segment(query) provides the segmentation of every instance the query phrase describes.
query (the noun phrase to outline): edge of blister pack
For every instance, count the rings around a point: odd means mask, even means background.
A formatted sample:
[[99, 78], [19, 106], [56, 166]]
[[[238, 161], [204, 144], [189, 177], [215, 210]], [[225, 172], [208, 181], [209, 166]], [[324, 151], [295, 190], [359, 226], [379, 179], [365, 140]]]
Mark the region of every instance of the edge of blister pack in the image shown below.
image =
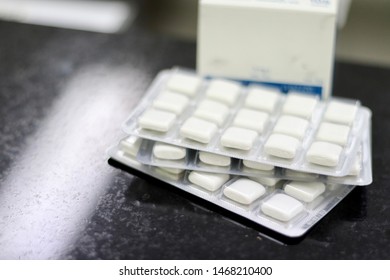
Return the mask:
[[[364, 134], [362, 139], [361, 156], [361, 167], [360, 172], [358, 176], [351, 176], [337, 177], [327, 176], [326, 179], [328, 182], [333, 183], [352, 185], [361, 186], [367, 186], [373, 183], [372, 166], [372, 142], [371, 135], [372, 135], [371, 131], [372, 127], [371, 126], [371, 122], [369, 121], [367, 130]], [[372, 113], [368, 110], [370, 114]]]
[[[319, 221], [354, 189], [354, 186], [346, 185], [332, 185], [332, 191], [328, 191], [333, 195], [325, 195], [314, 205], [305, 208], [305, 212], [295, 218], [290, 222], [286, 223], [280, 222], [264, 215], [259, 211], [261, 204], [273, 194], [274, 189], [257, 203], [257, 204], [249, 209], [244, 207], [238, 206], [237, 203], [228, 202], [225, 198], [200, 189], [195, 187], [185, 180], [186, 174], [181, 177], [157, 172], [155, 167], [144, 165], [140, 163], [133, 157], [127, 155], [118, 149], [117, 145], [108, 149], [107, 153], [109, 157], [122, 164], [143, 173], [169, 184], [183, 191], [222, 208], [232, 213], [279, 234], [291, 238], [298, 238], [304, 235]], [[231, 176], [229, 181], [234, 180], [240, 176]]]

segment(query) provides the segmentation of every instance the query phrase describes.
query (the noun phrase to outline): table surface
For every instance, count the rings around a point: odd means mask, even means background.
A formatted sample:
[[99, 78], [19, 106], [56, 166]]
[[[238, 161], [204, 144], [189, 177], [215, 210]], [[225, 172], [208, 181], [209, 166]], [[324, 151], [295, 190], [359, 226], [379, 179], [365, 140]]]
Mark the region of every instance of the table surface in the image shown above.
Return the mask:
[[322, 220], [297, 244], [287, 246], [266, 237], [262, 231], [225, 214], [205, 207], [192, 199], [168, 188], [164, 184], [114, 168], [107, 163], [106, 149], [121, 136], [120, 126], [137, 103], [152, 80], [159, 71], [177, 65], [190, 68], [195, 68], [196, 45], [154, 33], [138, 23], [122, 34], [109, 35], [0, 22], [0, 159], [0, 259], [388, 259], [390, 255], [390, 211], [389, 202], [390, 146], [387, 138], [390, 134], [390, 70], [338, 62], [335, 66], [334, 95], [358, 99], [373, 111], [373, 168], [374, 182], [371, 186], [358, 187], [341, 203]]

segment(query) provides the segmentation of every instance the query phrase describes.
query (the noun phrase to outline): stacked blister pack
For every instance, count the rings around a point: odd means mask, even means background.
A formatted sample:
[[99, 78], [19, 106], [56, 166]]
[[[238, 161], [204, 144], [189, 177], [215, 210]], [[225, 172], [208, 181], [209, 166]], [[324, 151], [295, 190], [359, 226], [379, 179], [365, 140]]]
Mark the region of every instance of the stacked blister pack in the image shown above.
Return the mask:
[[273, 88], [256, 85], [246, 85], [228, 80], [203, 78], [190, 71], [179, 69], [161, 71], [123, 126], [123, 130], [128, 135], [109, 150], [109, 156], [119, 162], [163, 181], [288, 237], [300, 237], [323, 217], [357, 185], [367, 185], [372, 182], [371, 159], [371, 112], [358, 101], [333, 97], [325, 101], [314, 95], [292, 92], [284, 94]]

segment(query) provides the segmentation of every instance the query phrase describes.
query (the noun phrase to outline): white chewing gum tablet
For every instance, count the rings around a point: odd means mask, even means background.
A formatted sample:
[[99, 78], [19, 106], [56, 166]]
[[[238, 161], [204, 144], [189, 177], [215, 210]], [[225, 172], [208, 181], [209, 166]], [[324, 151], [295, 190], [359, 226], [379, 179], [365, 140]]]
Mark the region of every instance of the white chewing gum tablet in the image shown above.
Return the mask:
[[172, 168], [161, 167], [159, 168], [171, 174], [177, 175], [181, 174], [186, 170], [182, 169]]
[[274, 133], [279, 133], [295, 137], [296, 138], [302, 140], [308, 127], [309, 123], [306, 119], [303, 119], [299, 117], [292, 116], [286, 115], [282, 115], [278, 120], [273, 130]]
[[142, 139], [134, 136], [130, 136], [125, 139], [121, 140], [119, 145], [121, 150], [127, 154], [136, 157], [139, 150], [140, 146], [142, 142]]
[[278, 193], [262, 204], [261, 209], [263, 213], [275, 219], [285, 222], [289, 221], [303, 211], [304, 207], [302, 203], [294, 198], [284, 194]]
[[154, 100], [153, 105], [154, 108], [163, 110], [168, 111], [174, 113], [178, 115], [182, 113], [189, 103], [189, 98], [181, 94], [176, 93], [167, 91], [166, 91], [164, 92], [163, 92]]
[[295, 156], [300, 144], [299, 140], [293, 137], [281, 134], [272, 134], [268, 139], [266, 143], [265, 144], [264, 149], [267, 154], [278, 157], [288, 159], [293, 159]]
[[287, 183], [284, 187], [284, 189], [285, 193], [297, 199], [308, 203], [311, 202], [319, 196], [324, 192], [326, 188], [324, 184], [324, 183], [316, 181], [312, 182], [305, 182], [294, 181]]
[[241, 109], [237, 112], [236, 116], [233, 121], [233, 125], [237, 127], [245, 128], [256, 131], [260, 134], [264, 129], [265, 125], [268, 119], [268, 114], [263, 112], [256, 111], [251, 109], [247, 109], [243, 108], [245, 109]]
[[179, 181], [181, 178], [181, 173], [177, 174], [167, 171], [167, 168], [156, 167], [154, 170], [156, 171], [156, 173], [170, 180], [177, 181]]
[[209, 143], [218, 130], [218, 127], [213, 123], [200, 119], [193, 117], [189, 117], [184, 123], [180, 129], [180, 134], [181, 136], [198, 142], [205, 143]]
[[218, 125], [218, 126], [222, 126], [226, 119], [229, 113], [229, 107], [228, 107], [224, 104], [216, 101], [210, 100], [203, 100], [198, 106], [194, 113], [194, 116], [205, 120], [210, 121]]
[[271, 187], [275, 187], [277, 183], [278, 183], [282, 180], [278, 178], [256, 177], [250, 177], [250, 179], [259, 183], [266, 186]]
[[252, 161], [248, 160], [243, 160], [243, 165], [246, 167], [253, 169], [265, 171], [269, 171], [274, 170], [274, 166], [272, 165], [265, 164]]
[[324, 117], [325, 120], [336, 123], [349, 125], [352, 124], [355, 119], [356, 114], [359, 107], [355, 104], [346, 104], [342, 102], [336, 101], [330, 101], [325, 112]]
[[270, 113], [274, 111], [281, 95], [280, 94], [280, 93], [272, 89], [270, 89], [254, 87], [250, 89], [246, 98], [245, 103], [245, 107], [259, 110], [264, 111]]
[[347, 174], [350, 176], [358, 176], [360, 174], [361, 168], [361, 164], [362, 158], [360, 153], [358, 153], [358, 154], [355, 158], [354, 162], [349, 173]]
[[226, 129], [221, 138], [221, 145], [225, 147], [243, 150], [250, 150], [252, 147], [258, 135], [256, 131], [251, 130], [243, 128], [235, 127], [228, 127], [230, 128]]
[[222, 185], [228, 181], [229, 179], [229, 175], [227, 174], [221, 174], [202, 172], [197, 171], [193, 171], [188, 175], [188, 180], [192, 183], [200, 187], [212, 192], [217, 190], [222, 187]]
[[138, 123], [141, 128], [161, 132], [167, 132], [173, 125], [176, 118], [176, 114], [168, 112], [154, 109], [149, 109], [144, 112], [138, 119]]
[[176, 146], [168, 144], [157, 142], [154, 145], [153, 150], [153, 154], [156, 158], [160, 159], [171, 160], [176, 160], [183, 159], [186, 155], [186, 148]]
[[169, 90], [185, 94], [189, 96], [194, 96], [196, 93], [201, 83], [201, 79], [198, 77], [190, 74], [178, 73], [174, 73], [168, 81], [166, 85], [166, 86]]
[[237, 180], [225, 188], [223, 192], [226, 197], [241, 204], [248, 205], [252, 203], [260, 197], [266, 192], [265, 187], [258, 183], [254, 181], [244, 178]]
[[212, 80], [209, 85], [206, 91], [206, 96], [211, 99], [227, 104], [228, 106], [232, 106], [237, 100], [239, 96], [241, 88], [239, 84], [235, 82], [224, 80]]
[[291, 93], [287, 95], [285, 102], [282, 109], [283, 113], [293, 115], [304, 118], [308, 119], [311, 117], [318, 102], [318, 98], [312, 95], [306, 94]]
[[316, 140], [322, 141], [329, 142], [343, 146], [347, 145], [350, 128], [349, 126], [348, 126], [336, 124], [326, 122], [322, 122], [319, 128], [316, 135]]
[[338, 165], [340, 158], [341, 153], [342, 151], [342, 147], [336, 144], [334, 144], [326, 142], [317, 141], [317, 142], [312, 143], [306, 155], [306, 159], [311, 163], [313, 163], [319, 165], [330, 167], [334, 167]]
[[215, 154], [207, 152], [200, 151], [199, 154], [199, 160], [204, 163], [207, 164], [218, 166], [229, 166], [231, 163], [231, 158], [226, 156]]

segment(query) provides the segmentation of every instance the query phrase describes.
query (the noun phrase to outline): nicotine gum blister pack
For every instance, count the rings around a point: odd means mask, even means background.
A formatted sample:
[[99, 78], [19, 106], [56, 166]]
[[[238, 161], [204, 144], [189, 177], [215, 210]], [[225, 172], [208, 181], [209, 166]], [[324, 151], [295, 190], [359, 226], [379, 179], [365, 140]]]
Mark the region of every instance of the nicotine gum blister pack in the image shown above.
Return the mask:
[[120, 141], [121, 148], [125, 151], [129, 149], [129, 142], [137, 141], [139, 150], [136, 156], [138, 161], [147, 165], [157, 166], [166, 168], [191, 170], [216, 173], [222, 173], [245, 176], [258, 176], [275, 179], [285, 179], [305, 181], [319, 180], [325, 183], [333, 183], [353, 185], [369, 185], [372, 181], [371, 158], [370, 130], [367, 130], [363, 136], [362, 141], [349, 173], [345, 176], [340, 177], [328, 176], [319, 174], [302, 172], [292, 170], [259, 163], [250, 162], [243, 160], [185, 148], [141, 138], [134, 140], [134, 137], [126, 137]]
[[122, 145], [117, 145], [109, 149], [108, 153], [114, 160], [162, 181], [223, 208], [285, 236], [293, 238], [302, 236], [342, 200], [347, 194], [353, 190], [354, 186], [337, 184], [325, 183], [318, 181], [296, 181], [275, 179], [263, 177], [248, 177], [235, 175], [158, 167], [142, 164], [135, 158], [139, 148], [138, 138], [130, 137], [126, 150]]
[[264, 164], [286, 168], [293, 170], [339, 177], [348, 175], [352, 167], [364, 133], [368, 129], [371, 115], [369, 110], [361, 106], [358, 101], [334, 98], [327, 102], [321, 101], [315, 96], [301, 93], [290, 93], [286, 95], [272, 89], [256, 86], [243, 86], [235, 82], [217, 79], [203, 79], [192, 73], [178, 70], [161, 72], [157, 77], [140, 103], [123, 126], [126, 133], [143, 138], [222, 156], [245, 160], [246, 165]]
[[123, 125], [123, 129], [128, 135], [109, 151], [110, 156], [121, 163], [141, 171], [286, 236], [295, 237], [302, 235], [328, 212], [357, 185], [368, 185], [372, 181], [371, 158], [371, 112], [355, 100], [332, 98], [326, 101], [320, 100], [318, 96], [297, 92], [281, 93], [276, 89], [259, 85], [246, 85], [233, 81], [215, 78], [211, 79], [198, 76], [194, 72], [178, 69], [162, 71], [155, 79], [140, 102]]

